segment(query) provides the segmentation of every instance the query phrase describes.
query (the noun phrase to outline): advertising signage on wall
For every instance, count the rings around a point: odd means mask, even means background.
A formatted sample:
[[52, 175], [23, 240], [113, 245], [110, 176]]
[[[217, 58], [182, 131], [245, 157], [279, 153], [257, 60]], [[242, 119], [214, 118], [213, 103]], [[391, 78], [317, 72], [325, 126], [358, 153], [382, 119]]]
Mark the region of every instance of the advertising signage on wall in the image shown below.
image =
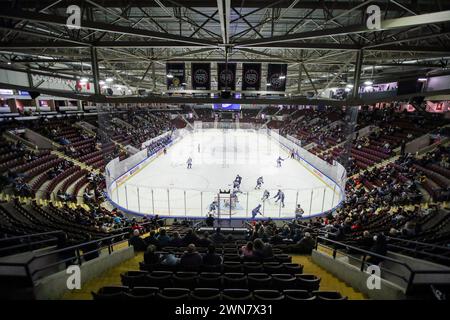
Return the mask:
[[236, 88], [236, 63], [218, 63], [217, 65], [218, 83], [218, 89], [221, 90], [235, 90]]
[[210, 90], [211, 88], [211, 70], [210, 63], [192, 63], [191, 66], [191, 77], [192, 89], [195, 90]]
[[178, 90], [184, 88], [186, 80], [185, 79], [185, 64], [183, 63], [167, 63], [166, 66], [166, 70], [167, 76], [166, 74], [167, 82], [167, 89], [170, 90]]
[[287, 69], [287, 64], [268, 64], [267, 79], [267, 90], [272, 91], [285, 91], [286, 87]]
[[261, 76], [261, 64], [257, 63], [243, 63], [242, 72], [242, 90], [254, 90], [256, 91], [260, 90]]

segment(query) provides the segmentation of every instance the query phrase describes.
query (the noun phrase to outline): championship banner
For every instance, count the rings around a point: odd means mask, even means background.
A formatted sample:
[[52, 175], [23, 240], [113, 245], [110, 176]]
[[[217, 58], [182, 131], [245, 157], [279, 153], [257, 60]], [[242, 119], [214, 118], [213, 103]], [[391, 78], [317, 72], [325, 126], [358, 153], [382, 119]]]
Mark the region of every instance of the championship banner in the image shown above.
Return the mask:
[[285, 91], [286, 87], [287, 69], [287, 64], [268, 64], [267, 80], [267, 84], [271, 84], [267, 86], [267, 90], [270, 91]]
[[210, 82], [211, 76], [210, 77], [211, 72], [210, 63], [192, 63], [191, 66], [191, 75], [192, 89], [195, 90], [210, 90], [211, 88]]
[[243, 63], [242, 74], [242, 90], [253, 90], [257, 91], [260, 90], [261, 76], [261, 64], [257, 63]]
[[222, 63], [218, 63], [217, 65], [218, 83], [218, 90], [235, 90], [236, 88], [236, 68], [237, 64], [235, 63], [227, 63], [229, 64]]
[[167, 89], [170, 90], [178, 90], [184, 87], [186, 82], [185, 77], [185, 64], [183, 63], [168, 63], [166, 64], [167, 84]]

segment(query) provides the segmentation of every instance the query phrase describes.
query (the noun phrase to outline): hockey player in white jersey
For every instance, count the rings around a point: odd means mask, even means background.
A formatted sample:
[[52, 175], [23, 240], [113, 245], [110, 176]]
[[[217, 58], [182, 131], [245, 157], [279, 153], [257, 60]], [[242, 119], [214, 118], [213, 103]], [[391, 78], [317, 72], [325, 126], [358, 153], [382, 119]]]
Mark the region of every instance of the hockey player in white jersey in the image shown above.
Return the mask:
[[215, 214], [217, 209], [218, 209], [218, 203], [215, 199], [210, 205], [209, 207], [209, 211], [208, 214]]
[[283, 192], [279, 189], [277, 194], [273, 197], [276, 198], [275, 202], [276, 204], [279, 200], [281, 204], [284, 209], [285, 204], [284, 203], [285, 196]]
[[277, 167], [281, 167], [282, 165], [281, 164], [283, 160], [284, 162], [284, 159], [279, 156], [279, 158], [277, 160]]
[[264, 183], [263, 178], [262, 176], [258, 178], [256, 184], [255, 189], [260, 189], [263, 183]]
[[264, 190], [263, 195], [261, 199], [262, 202], [263, 200], [263, 202], [267, 200], [267, 201], [271, 201], [269, 199], [270, 195], [270, 192], [268, 190]]
[[192, 169], [192, 159], [190, 156], [187, 161], [187, 169]]

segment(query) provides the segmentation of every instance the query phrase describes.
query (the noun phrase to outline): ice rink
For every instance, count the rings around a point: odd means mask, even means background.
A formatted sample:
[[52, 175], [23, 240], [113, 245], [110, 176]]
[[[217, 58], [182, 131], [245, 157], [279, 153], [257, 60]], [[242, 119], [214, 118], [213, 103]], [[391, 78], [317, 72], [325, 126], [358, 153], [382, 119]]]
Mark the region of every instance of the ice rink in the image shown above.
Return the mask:
[[[238, 129], [198, 129], [182, 137], [167, 149], [167, 154], [161, 154], [129, 178], [115, 190], [111, 190], [110, 198], [118, 205], [130, 211], [145, 214], [157, 214], [161, 216], [182, 217], [204, 217], [208, 215], [210, 205], [217, 197], [219, 189], [233, 190], [232, 183], [238, 173], [242, 178], [241, 191], [236, 206], [231, 209], [222, 205], [219, 218], [251, 218], [251, 210], [261, 203], [263, 216], [258, 215], [257, 218], [278, 218], [286, 219], [294, 217], [296, 205], [300, 204], [305, 212], [304, 217], [316, 215], [335, 207], [341, 199], [340, 189], [332, 185], [328, 185], [312, 172], [312, 168], [305, 165], [295, 159], [291, 159], [288, 153], [274, 137], [269, 136], [262, 131]], [[275, 202], [273, 198], [280, 188], [285, 194], [285, 206]], [[255, 190], [256, 180], [263, 175], [264, 183], [261, 190]], [[270, 192], [269, 200], [262, 202], [261, 198], [265, 188]], [[192, 158], [192, 169], [187, 169], [186, 160]], [[276, 160], [280, 155], [284, 160], [279, 168]]]

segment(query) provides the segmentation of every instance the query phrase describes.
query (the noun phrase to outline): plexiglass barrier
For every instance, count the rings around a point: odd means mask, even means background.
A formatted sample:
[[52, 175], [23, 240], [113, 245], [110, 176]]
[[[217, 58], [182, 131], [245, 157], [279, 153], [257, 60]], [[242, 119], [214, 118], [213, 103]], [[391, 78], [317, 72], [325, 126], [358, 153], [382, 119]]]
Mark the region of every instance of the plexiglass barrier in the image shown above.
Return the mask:
[[252, 218], [252, 210], [262, 203], [260, 210], [262, 215], [257, 214], [256, 218], [293, 219], [298, 205], [305, 211], [302, 217], [306, 218], [324, 213], [332, 209], [338, 205], [342, 198], [341, 192], [328, 187], [296, 190], [291, 189], [283, 190], [285, 197], [283, 203], [275, 198], [278, 190], [267, 190], [271, 193], [268, 199], [262, 200], [264, 190], [254, 190], [237, 194], [237, 200], [232, 202], [230, 207], [229, 201], [220, 201], [218, 206], [212, 211], [211, 205], [214, 201], [218, 201], [218, 193], [210, 191], [204, 191], [188, 189], [162, 188], [152, 188], [128, 184], [124, 184], [111, 190], [110, 200], [122, 209], [133, 213], [174, 217], [181, 217], [200, 218], [205, 217], [210, 213], [221, 219], [233, 219]]
[[[276, 131], [267, 129], [258, 129], [258, 134], [266, 135], [273, 139], [290, 153], [293, 151], [296, 159], [302, 163], [307, 169], [324, 183], [324, 187], [294, 189], [283, 188], [284, 196], [284, 203], [275, 199], [278, 189], [268, 189], [270, 197], [263, 201], [263, 190], [245, 190], [237, 195], [237, 200], [230, 202], [221, 201], [218, 208], [212, 210], [211, 205], [214, 201], [218, 201], [218, 190], [182, 189], [172, 187], [168, 188], [139, 185], [127, 182], [128, 178], [136, 173], [164, 150], [158, 150], [151, 154], [145, 149], [122, 161], [115, 159], [106, 166], [107, 188], [107, 195], [114, 205], [122, 209], [133, 213], [165, 216], [172, 217], [206, 217], [210, 212], [223, 219], [235, 218], [239, 219], [252, 217], [251, 211], [260, 204], [262, 205], [258, 218], [291, 219], [295, 217], [296, 208], [299, 204], [304, 211], [304, 218], [319, 215], [336, 208], [345, 197], [344, 193], [346, 174], [344, 167], [338, 163], [330, 164], [305, 150], [293, 142], [279, 135]], [[181, 129], [170, 133], [171, 141], [167, 148], [187, 136], [192, 136], [193, 129]], [[166, 137], [167, 133], [155, 139]], [[201, 126], [199, 128], [194, 130], [204, 130]]]

